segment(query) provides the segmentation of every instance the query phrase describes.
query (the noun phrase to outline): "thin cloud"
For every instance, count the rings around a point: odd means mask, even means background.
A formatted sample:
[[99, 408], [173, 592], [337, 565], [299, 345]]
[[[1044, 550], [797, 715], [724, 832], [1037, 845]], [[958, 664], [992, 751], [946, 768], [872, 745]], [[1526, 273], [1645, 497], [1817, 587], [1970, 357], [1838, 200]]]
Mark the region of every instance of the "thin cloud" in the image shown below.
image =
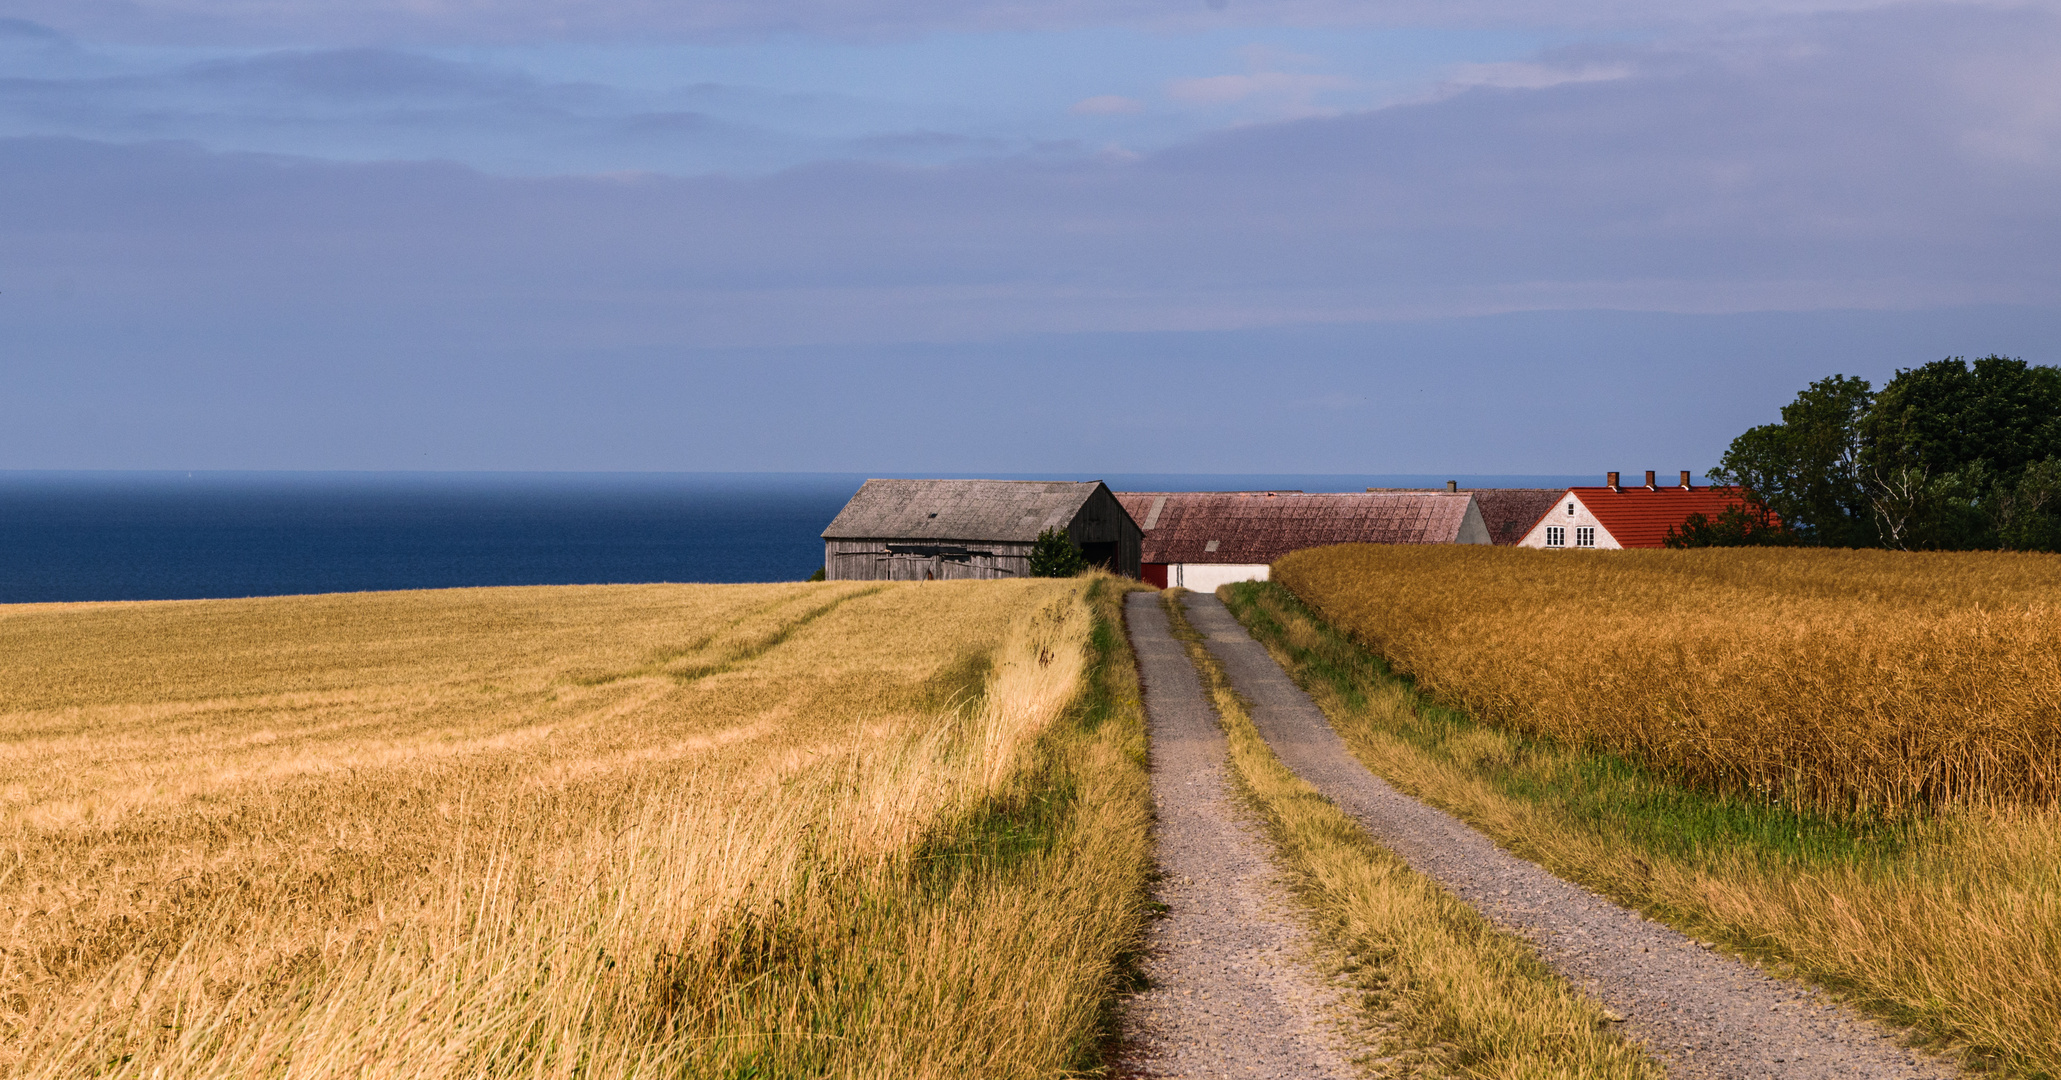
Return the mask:
[[1109, 115], [1132, 114], [1144, 111], [1144, 104], [1133, 98], [1114, 94], [1095, 96], [1080, 100], [1070, 107], [1069, 112], [1078, 115]]
[[1534, 61], [1462, 64], [1455, 67], [1445, 82], [1445, 90], [1454, 91], [1475, 87], [1537, 90], [1565, 84], [1610, 81], [1631, 77], [1637, 69], [1629, 62], [1560, 64]]
[[1305, 106], [1326, 92], [1350, 90], [1359, 86], [1358, 80], [1344, 76], [1297, 72], [1270, 71], [1179, 79], [1168, 82], [1166, 93], [1172, 99], [1190, 104], [1217, 105], [1241, 103], [1257, 99], [1278, 99]]
[[1375, 111], [1243, 127], [1135, 158], [1089, 150], [913, 168], [834, 161], [755, 178], [650, 178], [640, 183], [496, 178], [452, 167], [327, 165], [65, 141], [0, 143], [0, 268], [20, 304], [57, 273], [164, 308], [188, 305], [227, 324], [301, 310], [307, 321], [422, 311], [421, 296], [437, 296], [450, 318], [506, 320], [537, 340], [715, 344], [962, 339], [1011, 332], [1188, 330], [1581, 307], [1700, 312], [1989, 303], [2061, 303], [2061, 167], [1967, 145], [1967, 131], [2018, 121], [1993, 99], [1954, 87], [1958, 71], [1999, 49], [2061, 45], [2061, 20], [2019, 12], [1971, 21], [1899, 11], [1820, 25], [1817, 50], [1773, 40], [1756, 54], [1669, 58], [1621, 78], [1467, 92]]
[[[867, 40], [946, 32], [974, 32], [1120, 26], [1176, 32], [1235, 26], [1367, 27], [1474, 26], [1650, 29], [1900, 6], [1900, 0], [1708, 0], [1657, 6], [1645, 0], [1244, 0], [1233, 3], [1164, 4], [1163, 0], [982, 0], [944, 5], [928, 0], [709, 0], [688, 4], [641, 0], [612, 0], [574, 5], [548, 0], [265, 0], [5, 0], [0, 16], [98, 39], [124, 42], [274, 46], [421, 43], [704, 40], [803, 34]], [[1968, 7], [1985, 6], [1984, 0], [1964, 0]]]

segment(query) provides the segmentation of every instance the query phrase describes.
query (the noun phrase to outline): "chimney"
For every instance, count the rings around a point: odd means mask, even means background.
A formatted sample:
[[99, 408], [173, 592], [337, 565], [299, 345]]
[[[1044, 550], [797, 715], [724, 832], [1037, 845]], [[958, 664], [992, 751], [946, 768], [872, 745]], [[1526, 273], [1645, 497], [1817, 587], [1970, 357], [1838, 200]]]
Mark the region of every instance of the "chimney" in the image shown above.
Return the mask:
[[1614, 492], [1621, 491], [1620, 484], [1620, 474], [1614, 471], [1606, 473], [1606, 486]]
[[1446, 488], [1449, 493], [1457, 493], [1457, 481], [1449, 480], [1447, 483]]
[[1680, 473], [1680, 486], [1682, 490], [1687, 491], [1692, 489], [1691, 474], [1690, 470], [1682, 470]]
[[1656, 478], [1656, 472], [1648, 469], [1645, 473], [1645, 486], [1648, 491], [1657, 491]]

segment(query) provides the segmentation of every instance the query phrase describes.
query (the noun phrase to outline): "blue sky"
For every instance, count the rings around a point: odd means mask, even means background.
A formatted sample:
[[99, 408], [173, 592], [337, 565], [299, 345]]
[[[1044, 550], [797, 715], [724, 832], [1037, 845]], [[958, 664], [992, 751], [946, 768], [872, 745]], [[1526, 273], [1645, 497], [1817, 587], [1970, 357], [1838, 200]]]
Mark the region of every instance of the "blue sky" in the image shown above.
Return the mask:
[[507, 0], [0, 0], [0, 468], [221, 468], [1566, 473], [1707, 467], [1742, 427], [1764, 421], [1805, 382], [1837, 371], [1874, 378], [1948, 354], [2000, 352], [2061, 363], [2061, 13], [2052, 4], [1616, 3], [739, 3]]

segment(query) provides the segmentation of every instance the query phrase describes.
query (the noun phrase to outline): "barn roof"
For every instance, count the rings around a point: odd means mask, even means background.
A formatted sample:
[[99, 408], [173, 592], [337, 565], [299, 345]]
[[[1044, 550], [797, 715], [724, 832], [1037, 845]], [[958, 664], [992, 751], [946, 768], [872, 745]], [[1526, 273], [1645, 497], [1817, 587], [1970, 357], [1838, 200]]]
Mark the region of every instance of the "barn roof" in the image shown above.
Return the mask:
[[1066, 529], [1102, 483], [976, 480], [868, 479], [822, 533], [824, 539], [924, 539], [1030, 543], [1045, 529]]
[[[1523, 488], [1507, 489], [1457, 488], [1456, 493], [1474, 495], [1492, 544], [1500, 546], [1510, 546], [1519, 543], [1549, 510], [1559, 502], [1566, 488]], [[1407, 488], [1368, 488], [1369, 493], [1416, 493], [1436, 492], [1448, 489]]]
[[1143, 561], [1149, 563], [1207, 563], [1262, 564], [1299, 549], [1342, 543], [1451, 543], [1458, 537], [1471, 497], [1441, 492], [1312, 494], [1273, 492], [1123, 492], [1116, 496], [1143, 529]]
[[1661, 548], [1669, 528], [1679, 528], [1691, 513], [1701, 513], [1714, 520], [1727, 508], [1747, 502], [1739, 487], [1660, 488], [1626, 485], [1617, 490], [1607, 486], [1570, 488], [1566, 493], [1576, 497], [1620, 545], [1627, 548]]
[[1493, 544], [1501, 546], [1514, 545], [1524, 538], [1543, 516], [1559, 502], [1563, 493], [1562, 489], [1475, 489], [1471, 492], [1476, 498]]

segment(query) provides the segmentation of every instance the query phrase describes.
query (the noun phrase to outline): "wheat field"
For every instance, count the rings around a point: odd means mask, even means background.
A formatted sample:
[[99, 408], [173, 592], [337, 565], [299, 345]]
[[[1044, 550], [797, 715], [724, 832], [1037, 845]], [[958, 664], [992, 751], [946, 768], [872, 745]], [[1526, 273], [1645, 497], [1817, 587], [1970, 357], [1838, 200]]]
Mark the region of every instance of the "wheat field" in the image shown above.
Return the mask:
[[1075, 724], [1110, 640], [1103, 584], [1091, 581], [515, 588], [136, 604], [26, 605], [0, 608], [0, 972], [1, 1070], [23, 1077], [123, 1076], [1050, 1075], [1091, 1059], [1123, 952], [1137, 941], [1149, 819], [1136, 717]]
[[1991, 1075], [2038, 1080], [2061, 1075], [2061, 808], [1960, 806], [1887, 821], [1816, 815], [1760, 800], [1696, 792], [1573, 743], [1535, 738], [1439, 706], [1323, 621], [1276, 582], [1242, 584], [1223, 590], [1234, 612], [1312, 694], [1357, 758], [1399, 788], [1460, 816], [1514, 852], [1691, 934], [1751, 958], [1784, 975], [1806, 977]]
[[1296, 552], [1279, 561], [1274, 575], [1330, 623], [1410, 675], [1433, 697], [1488, 722], [1616, 752], [1701, 786], [1781, 801], [1816, 812], [1888, 814], [1946, 806], [2053, 807], [2061, 797], [2061, 558], [2038, 554], [1740, 549], [1587, 553], [1462, 547], [1350, 546]]

